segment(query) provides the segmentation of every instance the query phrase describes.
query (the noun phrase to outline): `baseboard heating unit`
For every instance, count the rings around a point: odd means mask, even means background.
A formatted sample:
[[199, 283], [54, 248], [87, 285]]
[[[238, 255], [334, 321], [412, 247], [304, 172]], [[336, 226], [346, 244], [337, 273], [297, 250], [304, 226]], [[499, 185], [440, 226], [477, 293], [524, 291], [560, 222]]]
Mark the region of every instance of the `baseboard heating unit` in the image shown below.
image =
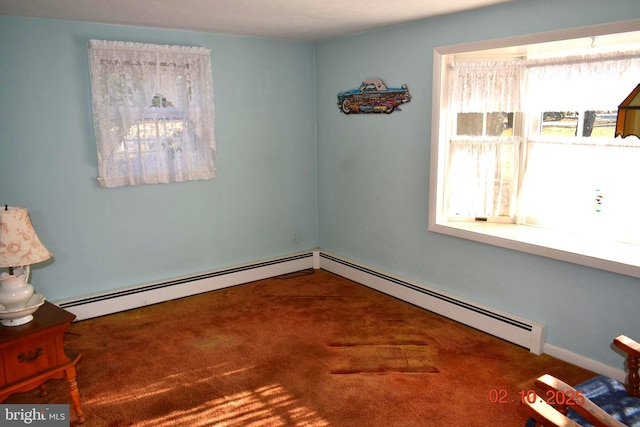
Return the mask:
[[321, 268], [415, 305], [526, 348], [536, 354], [542, 354], [544, 349], [546, 326], [463, 299], [406, 279], [386, 273], [321, 250], [315, 250], [267, 260], [132, 287], [61, 301], [55, 301], [56, 304], [76, 315], [76, 320], [82, 320], [215, 290], [311, 268]]
[[379, 271], [369, 267], [326, 252], [320, 251], [319, 256], [319, 266], [323, 269], [339, 275], [438, 314], [529, 349], [533, 354], [542, 354], [544, 350], [546, 325], [541, 324], [524, 319], [436, 290], [414, 282]]
[[59, 306], [76, 315], [76, 320], [82, 320], [114, 313], [135, 308], [215, 290], [307, 269], [314, 267], [314, 253], [310, 251], [293, 255], [256, 262], [158, 282], [67, 300], [54, 302]]

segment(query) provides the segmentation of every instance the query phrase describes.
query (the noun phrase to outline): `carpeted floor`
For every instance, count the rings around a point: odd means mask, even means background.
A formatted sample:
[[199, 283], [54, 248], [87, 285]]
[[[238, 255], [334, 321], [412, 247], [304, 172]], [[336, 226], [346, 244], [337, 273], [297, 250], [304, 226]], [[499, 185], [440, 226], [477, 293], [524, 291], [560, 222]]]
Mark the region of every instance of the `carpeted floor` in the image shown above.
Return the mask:
[[[67, 346], [84, 354], [78, 368], [78, 380], [87, 426], [355, 426], [379, 427], [403, 426], [523, 426], [527, 417], [518, 392], [532, 388], [534, 378], [547, 372], [576, 384], [595, 374], [545, 355], [538, 357], [527, 350], [380, 293], [320, 269], [257, 282], [72, 324], [66, 337]], [[36, 391], [11, 396], [5, 403], [68, 403], [65, 381], [49, 381], [49, 397], [41, 398]]]

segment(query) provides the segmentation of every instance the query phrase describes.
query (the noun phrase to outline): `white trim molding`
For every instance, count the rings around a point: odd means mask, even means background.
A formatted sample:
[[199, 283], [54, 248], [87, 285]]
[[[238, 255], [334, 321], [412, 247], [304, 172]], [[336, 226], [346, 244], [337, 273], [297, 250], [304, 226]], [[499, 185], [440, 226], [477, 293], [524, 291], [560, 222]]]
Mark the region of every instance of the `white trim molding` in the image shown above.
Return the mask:
[[615, 368], [605, 364], [559, 347], [549, 344], [545, 344], [544, 349], [544, 353], [556, 358], [602, 375], [610, 377], [624, 384], [626, 380], [626, 374], [624, 370]]

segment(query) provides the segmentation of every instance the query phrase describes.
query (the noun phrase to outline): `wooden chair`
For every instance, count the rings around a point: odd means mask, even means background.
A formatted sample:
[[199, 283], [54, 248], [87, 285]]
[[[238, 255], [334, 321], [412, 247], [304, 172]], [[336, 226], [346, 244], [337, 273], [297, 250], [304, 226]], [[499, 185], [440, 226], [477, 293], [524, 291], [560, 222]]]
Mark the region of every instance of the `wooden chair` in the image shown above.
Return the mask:
[[614, 345], [627, 354], [627, 366], [629, 371], [626, 382], [626, 386], [611, 378], [604, 376], [598, 376], [573, 387], [550, 375], [546, 374], [538, 378], [535, 383], [543, 392], [542, 397], [536, 393], [534, 397], [523, 400], [532, 418], [527, 423], [527, 427], [541, 426], [548, 427], [581, 427], [585, 426], [606, 427], [640, 427], [640, 377], [639, 372], [640, 344], [625, 336], [621, 335], [614, 339]]

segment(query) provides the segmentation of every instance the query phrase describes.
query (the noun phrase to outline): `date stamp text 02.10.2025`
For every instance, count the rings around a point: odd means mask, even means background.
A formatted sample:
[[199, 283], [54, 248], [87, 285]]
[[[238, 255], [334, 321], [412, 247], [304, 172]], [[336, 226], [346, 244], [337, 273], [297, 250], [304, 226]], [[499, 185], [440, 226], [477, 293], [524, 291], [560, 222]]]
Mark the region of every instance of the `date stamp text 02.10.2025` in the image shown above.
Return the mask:
[[[544, 396], [540, 396], [547, 404], [551, 405], [582, 406], [585, 402], [585, 397], [582, 391], [569, 391], [549, 390], [544, 393]], [[509, 391], [503, 388], [490, 388], [488, 394], [488, 398], [491, 403], [502, 404], [506, 404], [510, 402]], [[538, 396], [534, 390], [521, 390], [518, 392], [519, 400], [523, 404], [526, 402], [534, 404]]]

